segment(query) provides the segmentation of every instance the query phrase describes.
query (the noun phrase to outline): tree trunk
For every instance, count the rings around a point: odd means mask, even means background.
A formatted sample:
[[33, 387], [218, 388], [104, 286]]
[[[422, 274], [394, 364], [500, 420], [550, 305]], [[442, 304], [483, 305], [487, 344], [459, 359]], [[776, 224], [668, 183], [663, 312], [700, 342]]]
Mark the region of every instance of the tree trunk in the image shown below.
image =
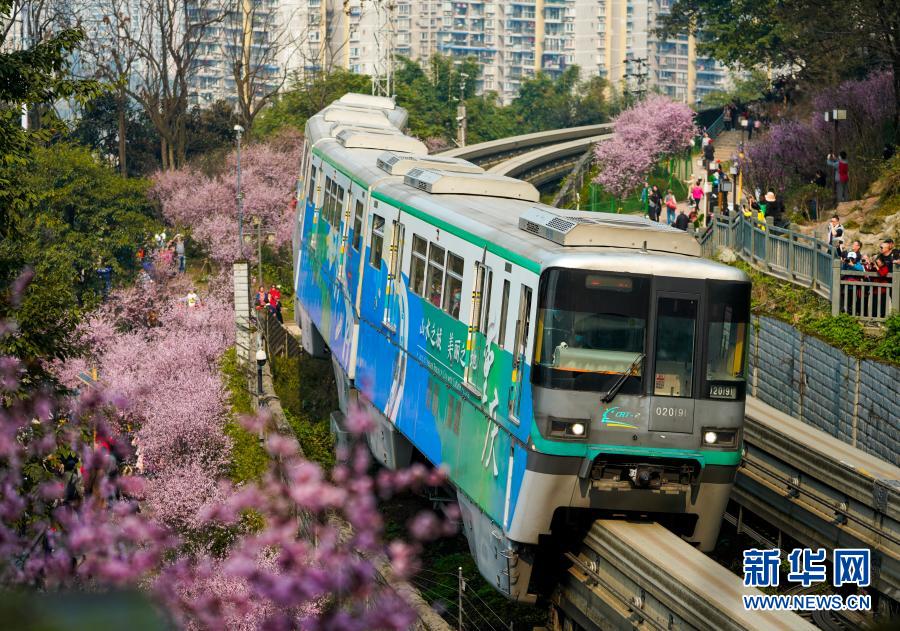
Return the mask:
[[124, 177], [127, 176], [126, 153], [126, 118], [127, 96], [120, 87], [117, 101], [118, 119], [118, 157], [120, 174]]
[[164, 171], [170, 168], [168, 160], [168, 144], [165, 138], [161, 134], [160, 139], [160, 148], [161, 166]]

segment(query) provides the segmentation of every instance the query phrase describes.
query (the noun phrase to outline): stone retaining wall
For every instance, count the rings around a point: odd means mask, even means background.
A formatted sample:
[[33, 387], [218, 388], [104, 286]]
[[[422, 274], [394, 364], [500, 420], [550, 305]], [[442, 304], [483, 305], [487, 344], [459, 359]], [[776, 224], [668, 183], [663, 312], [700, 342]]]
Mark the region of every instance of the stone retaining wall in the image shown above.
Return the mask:
[[750, 393], [764, 402], [828, 433], [866, 452], [877, 456], [900, 467], [900, 371], [897, 367], [868, 360], [859, 360], [778, 320], [754, 316], [749, 363]]

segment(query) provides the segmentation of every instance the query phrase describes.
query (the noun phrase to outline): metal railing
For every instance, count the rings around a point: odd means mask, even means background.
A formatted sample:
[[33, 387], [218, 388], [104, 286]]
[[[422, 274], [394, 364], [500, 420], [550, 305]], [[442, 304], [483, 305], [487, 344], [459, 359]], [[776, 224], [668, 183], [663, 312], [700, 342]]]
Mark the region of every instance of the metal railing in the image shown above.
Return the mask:
[[882, 277], [876, 272], [842, 271], [836, 268], [835, 273], [838, 280], [835, 284], [840, 289], [832, 294], [832, 315], [844, 312], [865, 321], [884, 321], [900, 308], [900, 272], [894, 272], [890, 277]]
[[300, 356], [302, 350], [299, 341], [285, 329], [283, 325], [266, 309], [257, 309], [255, 313], [257, 324], [257, 330], [261, 332], [263, 338], [267, 348], [267, 355], [271, 357], [277, 355], [282, 355], [286, 357]]
[[809, 289], [832, 303], [832, 314], [846, 313], [865, 321], [882, 322], [895, 312], [900, 311], [900, 272], [887, 277], [880, 277], [874, 272], [842, 271], [833, 247], [819, 239], [793, 230], [781, 228], [746, 217], [741, 212], [727, 216], [715, 216], [709, 228], [698, 236], [704, 256], [712, 258], [722, 248], [730, 248], [740, 258], [758, 270]]
[[720, 132], [724, 129], [724, 109], [723, 112], [707, 127], [706, 131], [711, 138], [716, 138]]

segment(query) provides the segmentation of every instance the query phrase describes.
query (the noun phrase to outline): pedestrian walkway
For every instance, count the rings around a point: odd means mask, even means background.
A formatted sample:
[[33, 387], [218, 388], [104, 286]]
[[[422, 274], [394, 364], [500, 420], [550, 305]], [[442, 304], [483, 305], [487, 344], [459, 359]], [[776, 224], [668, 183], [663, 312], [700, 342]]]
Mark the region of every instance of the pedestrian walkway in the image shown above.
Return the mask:
[[[715, 159], [723, 162], [731, 162], [737, 157], [742, 137], [741, 131], [731, 130], [733, 131], [723, 131], [714, 139], [713, 144], [715, 151]], [[691, 179], [687, 184], [688, 192], [695, 181], [699, 179], [705, 182], [708, 174], [701, 162], [700, 156], [696, 156], [693, 160], [692, 165], [693, 170]], [[686, 213], [690, 213], [690, 203], [688, 199], [681, 199], [678, 204], [678, 210], [684, 210]], [[747, 145], [745, 138], [745, 148]]]

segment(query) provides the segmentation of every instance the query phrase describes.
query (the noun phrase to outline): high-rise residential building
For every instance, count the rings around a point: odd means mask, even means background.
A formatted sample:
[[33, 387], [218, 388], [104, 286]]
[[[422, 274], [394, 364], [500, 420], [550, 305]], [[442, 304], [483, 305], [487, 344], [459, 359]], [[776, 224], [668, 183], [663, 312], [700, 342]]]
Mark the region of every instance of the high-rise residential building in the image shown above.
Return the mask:
[[[693, 37], [660, 40], [655, 34], [658, 17], [668, 11], [672, 0], [389, 0], [243, 0], [260, 5], [252, 34], [253, 45], [261, 50], [280, 32], [279, 52], [271, 63], [272, 78], [281, 77], [286, 69], [300, 73], [341, 68], [387, 80], [397, 54], [425, 63], [435, 53], [461, 58], [476, 57], [483, 69], [475, 87], [479, 92], [495, 91], [504, 103], [516, 97], [522, 82], [540, 71], [555, 76], [571, 65], [579, 65], [583, 77], [603, 76], [616, 91], [644, 92], [657, 91], [693, 105], [709, 92], [724, 87], [729, 74], [712, 60], [697, 58]], [[235, 84], [227, 60], [230, 40], [241, 25], [225, 22], [203, 42], [197, 81], [198, 102], [230, 97]]]
[[234, 0], [226, 3], [211, 3], [199, 2], [187, 5], [187, 20], [207, 22], [197, 43], [194, 58], [195, 70], [189, 77], [189, 100], [192, 105], [207, 106], [219, 100], [225, 100], [233, 104], [237, 101], [235, 67], [239, 64], [244, 68], [243, 72], [251, 76], [255, 93], [264, 94], [278, 89], [282, 83], [296, 45], [286, 27], [289, 22], [292, 3], [279, 0]]

